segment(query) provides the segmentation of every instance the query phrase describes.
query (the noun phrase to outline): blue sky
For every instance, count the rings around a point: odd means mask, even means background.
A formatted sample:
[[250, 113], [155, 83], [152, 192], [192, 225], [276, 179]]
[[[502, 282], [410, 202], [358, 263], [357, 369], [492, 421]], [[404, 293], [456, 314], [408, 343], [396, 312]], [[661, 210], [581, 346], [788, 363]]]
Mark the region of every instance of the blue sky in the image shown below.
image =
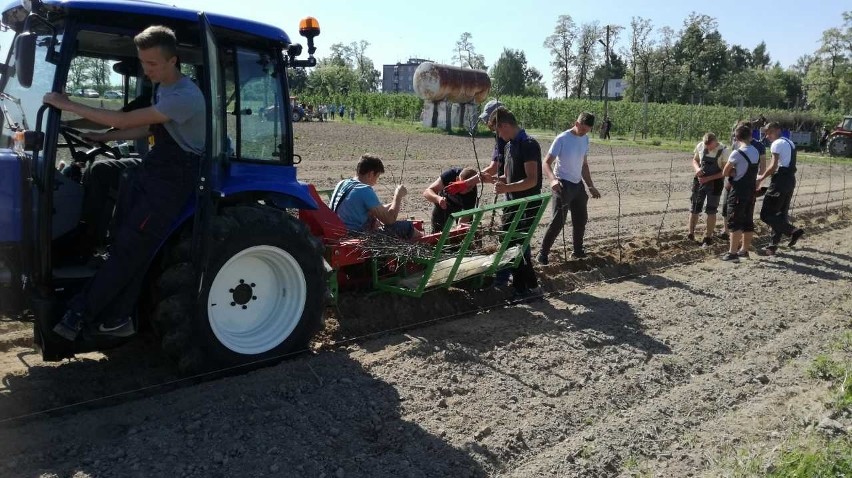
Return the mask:
[[477, 52], [483, 54], [488, 65], [493, 65], [504, 48], [520, 49], [525, 52], [528, 62], [544, 74], [547, 85], [551, 89], [550, 54], [542, 45], [546, 36], [551, 34], [559, 15], [570, 14], [577, 24], [594, 21], [625, 26], [618, 48], [626, 45], [628, 27], [632, 16], [651, 18], [655, 27], [670, 26], [677, 32], [688, 14], [695, 11], [716, 17], [722, 37], [730, 44], [737, 43], [750, 49], [765, 40], [773, 62], [777, 60], [786, 68], [802, 55], [817, 49], [823, 30], [842, 25], [841, 13], [852, 8], [852, 3], [844, 0], [816, 0], [811, 2], [786, 0], [748, 2], [728, 0], [702, 2], [650, 0], [566, 1], [525, 0], [518, 2], [470, 0], [466, 1], [431, 0], [423, 2], [375, 0], [360, 1], [332, 0], [252, 0], [221, 2], [205, 0], [171, 0], [179, 7], [213, 11], [275, 24], [298, 39], [298, 19], [308, 15], [316, 17], [321, 24], [321, 35], [316, 39], [319, 59], [328, 54], [328, 47], [333, 43], [363, 40], [370, 42], [367, 54], [381, 72], [381, 65], [404, 61], [410, 57], [428, 58], [440, 62], [451, 62], [455, 43], [464, 31], [470, 32]]

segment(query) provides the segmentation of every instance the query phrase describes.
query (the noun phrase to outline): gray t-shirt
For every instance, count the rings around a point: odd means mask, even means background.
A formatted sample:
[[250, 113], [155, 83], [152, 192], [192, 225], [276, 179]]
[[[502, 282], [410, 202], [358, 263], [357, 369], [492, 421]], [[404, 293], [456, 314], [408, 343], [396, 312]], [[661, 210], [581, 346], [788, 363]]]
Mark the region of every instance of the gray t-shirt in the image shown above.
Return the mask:
[[179, 146], [185, 151], [197, 154], [202, 154], [205, 146], [206, 114], [206, 104], [202, 93], [198, 86], [188, 77], [184, 76], [172, 85], [160, 85], [156, 90], [153, 107], [171, 120], [163, 124], [165, 128]]

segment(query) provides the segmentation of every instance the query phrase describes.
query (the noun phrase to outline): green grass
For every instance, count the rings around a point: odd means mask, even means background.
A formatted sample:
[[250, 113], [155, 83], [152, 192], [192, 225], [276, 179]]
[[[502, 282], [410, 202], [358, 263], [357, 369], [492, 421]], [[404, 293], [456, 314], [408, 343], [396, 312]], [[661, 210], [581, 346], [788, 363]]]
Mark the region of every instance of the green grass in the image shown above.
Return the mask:
[[821, 354], [815, 358], [808, 370], [809, 376], [813, 378], [833, 381], [843, 377], [844, 375], [844, 369], [841, 364], [824, 354]]
[[794, 448], [784, 450], [774, 466], [767, 476], [781, 478], [791, 478], [848, 477], [852, 476], [852, 441], [848, 437], [834, 440], [813, 439], [805, 443], [800, 443]]

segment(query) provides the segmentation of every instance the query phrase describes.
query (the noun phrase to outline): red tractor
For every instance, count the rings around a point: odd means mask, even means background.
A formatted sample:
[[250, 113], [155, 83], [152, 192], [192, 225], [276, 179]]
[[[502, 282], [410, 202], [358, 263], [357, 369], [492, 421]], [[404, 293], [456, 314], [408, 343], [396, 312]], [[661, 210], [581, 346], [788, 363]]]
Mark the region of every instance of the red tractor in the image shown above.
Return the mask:
[[845, 116], [842, 122], [830, 133], [827, 144], [827, 149], [830, 156], [837, 157], [852, 157], [852, 116]]

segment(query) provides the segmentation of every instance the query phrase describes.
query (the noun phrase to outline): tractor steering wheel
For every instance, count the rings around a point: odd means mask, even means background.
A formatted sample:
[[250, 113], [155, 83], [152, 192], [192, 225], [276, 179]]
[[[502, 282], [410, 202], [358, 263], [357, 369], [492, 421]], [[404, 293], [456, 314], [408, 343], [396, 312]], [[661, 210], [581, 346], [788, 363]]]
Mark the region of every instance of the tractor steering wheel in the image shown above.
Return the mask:
[[[66, 141], [71, 153], [75, 160], [87, 162], [93, 160], [97, 156], [102, 154], [112, 159], [121, 159], [122, 155], [118, 148], [113, 147], [103, 142], [89, 142], [83, 138], [83, 133], [69, 126], [60, 126], [60, 133]], [[87, 151], [78, 150], [77, 147], [85, 147]]]

